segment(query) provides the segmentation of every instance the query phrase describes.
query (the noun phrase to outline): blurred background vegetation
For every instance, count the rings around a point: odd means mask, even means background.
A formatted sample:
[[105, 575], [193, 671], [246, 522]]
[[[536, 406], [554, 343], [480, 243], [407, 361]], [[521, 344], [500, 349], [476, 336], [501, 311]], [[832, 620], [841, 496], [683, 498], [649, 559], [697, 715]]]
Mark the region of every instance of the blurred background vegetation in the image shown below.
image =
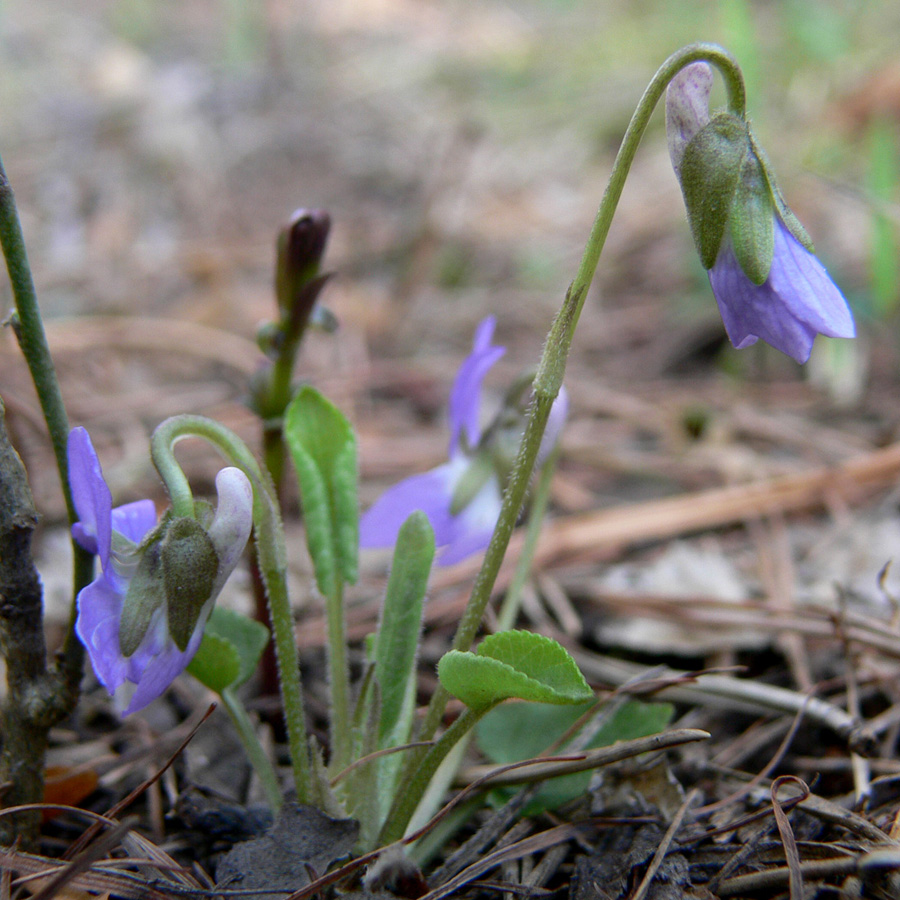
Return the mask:
[[[325, 295], [345, 326], [329, 352], [306, 355], [311, 372], [358, 382], [372, 376], [370, 361], [389, 357], [443, 362], [448, 380], [479, 319], [495, 311], [515, 365], [534, 363], [540, 341], [577, 264], [623, 130], [650, 76], [669, 53], [694, 39], [720, 42], [734, 53], [746, 72], [751, 117], [788, 197], [854, 309], [864, 338], [855, 344], [824, 342], [810, 371], [847, 402], [859, 403], [874, 381], [891, 390], [897, 369], [900, 62], [896, 53], [900, 6], [889, 0], [716, 0], [305, 0], [87, 0], [76, 5], [56, 0], [7, 0], [0, 9], [0, 149], [18, 198], [43, 307], [50, 320], [88, 313], [189, 320], [251, 338], [257, 323], [270, 315], [274, 232], [296, 206], [325, 207], [335, 222], [326, 265], [340, 274]], [[690, 371], [732, 378], [750, 366], [796, 381], [802, 370], [767, 350], [735, 357], [725, 343], [705, 274], [696, 259], [667, 155], [662, 112], [655, 117], [626, 188], [576, 346], [573, 364], [612, 385], [652, 385]], [[76, 415], [107, 413], [77, 396]], [[421, 403], [432, 410], [443, 396], [432, 389]], [[335, 398], [353, 403], [358, 383]], [[125, 383], [152, 378], [143, 369]]]

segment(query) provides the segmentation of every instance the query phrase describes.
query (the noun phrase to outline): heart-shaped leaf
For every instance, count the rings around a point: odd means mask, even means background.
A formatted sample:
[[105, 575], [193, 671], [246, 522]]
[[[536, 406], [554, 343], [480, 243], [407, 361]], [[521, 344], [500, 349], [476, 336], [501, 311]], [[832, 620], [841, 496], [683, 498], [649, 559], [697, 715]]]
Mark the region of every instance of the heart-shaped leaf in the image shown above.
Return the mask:
[[484, 709], [506, 699], [514, 698], [554, 704], [569, 704], [583, 702], [594, 696], [574, 661], [564, 648], [552, 639], [526, 631], [505, 631], [485, 638], [474, 652], [450, 651], [441, 658], [438, 667], [439, 680], [447, 690], [475, 710]]
[[[567, 732], [574, 723], [594, 704], [590, 702], [574, 706], [549, 706], [542, 704], [506, 704], [490, 711], [476, 726], [478, 747], [492, 763], [505, 764], [539, 756]], [[661, 732], [668, 726], [673, 714], [673, 706], [663, 703], [646, 703], [629, 699], [606, 718], [585, 747], [590, 749]], [[526, 816], [548, 809], [554, 809], [587, 792], [591, 772], [583, 772], [546, 779], [526, 807]], [[516, 788], [500, 788], [491, 792], [492, 802], [502, 806], [515, 792]], [[558, 752], [567, 752], [564, 745]]]

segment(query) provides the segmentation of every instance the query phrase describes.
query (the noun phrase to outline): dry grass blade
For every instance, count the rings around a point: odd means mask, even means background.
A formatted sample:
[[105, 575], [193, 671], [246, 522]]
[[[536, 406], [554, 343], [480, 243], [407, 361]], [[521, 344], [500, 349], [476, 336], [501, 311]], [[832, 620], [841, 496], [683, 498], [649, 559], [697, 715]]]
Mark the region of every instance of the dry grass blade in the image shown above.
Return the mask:
[[[764, 896], [774, 896], [775, 892], [790, 884], [792, 870], [785, 866], [733, 877], [722, 882], [717, 889], [718, 897], [741, 897], [751, 894], [760, 894]], [[855, 874], [860, 868], [860, 860], [853, 857], [825, 860], [813, 860], [800, 863], [799, 871], [805, 881], [809, 882], [830, 877]]]
[[763, 780], [768, 776], [784, 757], [800, 726], [803, 711], [802, 710], [794, 717], [790, 728], [773, 755], [769, 762], [744, 785], [740, 789], [725, 797], [696, 811], [696, 815], [707, 815], [732, 803], [747, 795]]
[[[470, 783], [447, 803], [425, 826], [403, 838], [399, 845], [410, 844], [427, 834], [455, 808], [474, 792], [482, 787], [494, 776], [526, 766], [534, 765], [532, 760], [513, 763], [493, 769], [486, 775]], [[288, 896], [285, 900], [303, 900], [316, 894], [321, 890], [340, 881], [360, 868], [374, 861], [389, 848], [383, 847], [354, 859], [342, 866], [329, 872]], [[560, 758], [547, 758], [544, 762], [570, 761], [570, 756]], [[707, 733], [699, 731], [704, 737], [708, 737]]]
[[134, 826], [136, 820], [132, 819], [118, 823], [84, 851], [74, 858], [67, 864], [62, 866], [56, 874], [44, 883], [42, 887], [33, 894], [32, 900], [49, 900], [63, 893], [64, 888], [75, 880], [77, 876], [89, 869], [93, 864], [106, 856]]
[[[873, 753], [873, 739], [868, 730], [844, 710], [822, 699], [759, 681], [717, 674], [699, 675], [693, 680], [684, 680], [688, 673], [666, 669], [666, 673], [674, 682], [662, 692], [666, 699], [689, 703], [725, 703], [731, 709], [740, 709], [752, 712], [779, 712], [797, 715], [802, 711], [805, 717], [831, 730], [850, 746], [869, 753]], [[609, 657], [575, 651], [573, 655], [583, 673], [590, 679], [621, 685], [647, 670], [645, 666]]]
[[571, 774], [604, 766], [650, 752], [658, 751], [688, 743], [709, 739], [710, 733], [698, 729], [677, 729], [637, 739], [618, 742], [612, 746], [599, 748], [554, 760], [538, 759], [523, 761], [517, 765], [529, 767], [526, 771], [508, 771], [509, 767], [478, 766], [470, 768], [461, 773], [461, 778], [472, 781], [480, 786], [494, 787], [540, 781], [561, 775]]
[[[115, 896], [130, 900], [172, 900], [173, 890], [171, 884], [164, 890], [158, 889], [144, 878], [123, 872], [112, 872], [105, 869], [89, 868], [85, 871], [76, 873], [66, 866], [69, 887], [74, 889]], [[10, 873], [17, 872], [24, 876], [32, 876], [42, 878], [53, 878], [60, 873], [60, 862], [55, 859], [0, 848], [0, 868], [4, 881], [9, 883]], [[57, 890], [54, 895], [60, 896]]]
[[900, 471], [900, 444], [893, 444], [886, 448], [871, 452], [834, 467], [821, 467], [805, 473], [774, 478], [757, 483], [697, 492], [684, 496], [614, 508], [554, 521], [548, 523], [537, 552], [536, 564], [545, 564], [553, 560], [579, 555], [585, 551], [649, 540], [656, 540], [727, 525], [772, 514], [797, 511], [823, 505], [826, 497], [851, 502], [859, 499], [874, 489], [894, 483]]
[[809, 790], [805, 783], [794, 776], [787, 775], [774, 779], [771, 788], [771, 796], [773, 811], [780, 836], [784, 847], [786, 860], [790, 871], [789, 883], [791, 900], [803, 900], [804, 895], [801, 863], [795, 837], [787, 815], [782, 807], [777, 795], [780, 788], [787, 784], [793, 784], [801, 789], [804, 798], [809, 795]]
[[630, 900], [644, 900], [648, 893], [658, 870], [662, 863], [665, 856], [684, 820], [685, 816], [699, 792], [696, 788], [689, 792], [666, 831], [638, 887], [632, 896]]
[[[124, 798], [107, 811], [107, 817], [112, 819], [131, 804], [139, 796], [161, 777], [171, 766], [193, 738], [197, 731], [215, 710], [217, 704], [211, 704], [206, 711], [192, 727], [187, 736], [161, 768]], [[69, 847], [64, 858], [69, 858], [83, 848], [96, 834], [102, 825], [96, 821]]]
[[580, 826], [576, 824], [567, 824], [558, 826], [505, 847], [487, 855], [458, 874], [439, 887], [424, 895], [420, 900], [440, 900], [505, 861], [514, 860], [551, 847], [577, 836]]
[[810, 794], [801, 802], [804, 811], [823, 821], [844, 829], [864, 841], [879, 846], [890, 845], [896, 853], [898, 845], [890, 836], [859, 814], [815, 794]]

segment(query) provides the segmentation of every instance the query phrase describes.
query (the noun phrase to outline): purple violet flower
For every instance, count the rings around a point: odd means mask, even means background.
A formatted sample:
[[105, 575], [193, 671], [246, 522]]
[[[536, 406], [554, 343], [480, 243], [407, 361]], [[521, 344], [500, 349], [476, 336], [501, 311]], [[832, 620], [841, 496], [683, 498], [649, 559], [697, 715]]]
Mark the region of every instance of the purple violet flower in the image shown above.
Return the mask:
[[767, 278], [762, 285], [753, 284], [743, 271], [728, 240], [724, 242], [714, 265], [709, 271], [710, 282], [729, 338], [737, 350], [747, 347], [761, 339], [803, 364], [808, 360], [816, 334], [841, 338], [855, 338], [855, 325], [845, 300], [820, 261], [799, 242], [776, 214], [772, 265]]
[[[698, 62], [683, 68], [668, 86], [666, 106], [668, 142], [672, 164], [684, 192], [692, 227], [728, 336], [738, 350], [754, 344], [760, 338], [801, 363], [807, 362], [816, 334], [844, 338], [855, 338], [855, 326], [844, 297], [814, 253], [805, 233], [782, 199], [763, 153], [757, 147], [745, 121], [727, 113], [711, 119], [708, 104], [713, 77], [710, 65]], [[695, 150], [690, 173], [687, 164], [691, 150]], [[735, 252], [735, 240], [741, 241], [742, 253]]]
[[[486, 374], [505, 352], [505, 348], [491, 343], [496, 323], [492, 316], [483, 320], [476, 329], [472, 351], [458, 371], [449, 399], [449, 418], [451, 433], [448, 462], [430, 471], [407, 478], [385, 492], [360, 519], [360, 545], [364, 548], [380, 548], [392, 546], [403, 523], [416, 510], [424, 511], [434, 531], [438, 565], [452, 565], [487, 547], [498, 519], [502, 503], [501, 481], [486, 444], [490, 429], [483, 433], [480, 424], [482, 382]], [[566, 416], [568, 401], [563, 389], [552, 408], [538, 460], [542, 462], [556, 441]], [[460, 492], [473, 485], [476, 490], [458, 508]]]
[[161, 695], [173, 680], [186, 668], [199, 646], [206, 622], [217, 596], [240, 557], [252, 528], [252, 489], [246, 476], [237, 468], [223, 468], [216, 477], [218, 503], [213, 520], [206, 531], [219, 561], [210, 596], [205, 600], [185, 649], [179, 649], [169, 633], [165, 602], [157, 603], [137, 649], [126, 657], [120, 648], [120, 627], [126, 595], [144, 554], [155, 549], [155, 545], [140, 546], [157, 527], [157, 515], [153, 501], [143, 500], [112, 508], [111, 495], [87, 431], [81, 427], [72, 429], [67, 446], [73, 499], [80, 521], [73, 526], [73, 536], [81, 546], [99, 557], [101, 572], [94, 581], [78, 593], [76, 633], [90, 655], [94, 671], [111, 695], [118, 695], [120, 687], [128, 702], [123, 714], [134, 713]]

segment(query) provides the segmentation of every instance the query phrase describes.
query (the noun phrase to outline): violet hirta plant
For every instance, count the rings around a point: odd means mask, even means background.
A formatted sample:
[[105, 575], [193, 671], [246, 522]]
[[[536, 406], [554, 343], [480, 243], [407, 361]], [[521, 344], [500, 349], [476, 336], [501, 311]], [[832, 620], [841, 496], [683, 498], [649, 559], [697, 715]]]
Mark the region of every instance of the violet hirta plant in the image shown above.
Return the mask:
[[[283, 314], [270, 336], [272, 357], [279, 360], [262, 389], [259, 413], [280, 434], [266, 467], [225, 427], [199, 416], [178, 416], [161, 423], [151, 438], [151, 454], [172, 501], [161, 521], [147, 502], [114, 508], [86, 432], [69, 429], [44, 335], [12, 195], [0, 167], [0, 236], [16, 300], [13, 327], [33, 375], [55, 450], [76, 544], [77, 621], [64, 649], [66, 684], [77, 683], [83, 640], [99, 677], [111, 691], [133, 684], [132, 712], [159, 695], [185, 666], [223, 697], [274, 808], [281, 803], [283, 788], [233, 691], [251, 672], [262, 645], [236, 621], [216, 614], [212, 606], [252, 527], [273, 631], [296, 797], [334, 811], [343, 810], [361, 820], [361, 847], [401, 841], [441, 762], [484, 714], [508, 698], [577, 705], [593, 695], [568, 653], [552, 640], [520, 630], [488, 636], [471, 650], [537, 466], [556, 443], [567, 405], [563, 382], [568, 352], [628, 171], [651, 114], [668, 87], [669, 148], [683, 191], [691, 229], [731, 340], [742, 348], [760, 338], [803, 362], [817, 334], [852, 338], [854, 325], [842, 296], [814, 256], [809, 240], [785, 204], [746, 120], [745, 95], [740, 69], [729, 54], [713, 44], [694, 44], [670, 56], [651, 81], [628, 126], [577, 273], [549, 332], [535, 377], [514, 384], [498, 417], [481, 428], [481, 382], [504, 350], [493, 344], [494, 320], [483, 320], [451, 391], [449, 461], [394, 487], [358, 520], [356, 434], [341, 412], [311, 386], [296, 387], [289, 382], [293, 353], [323, 282], [317, 271], [328, 221], [314, 217], [296, 222], [311, 239], [310, 265], [278, 289]], [[330, 729], [328, 753], [307, 735], [287, 579], [287, 553], [273, 473], [280, 476], [281, 434], [296, 472], [315, 584], [326, 608]], [[447, 564], [485, 548], [484, 558], [423, 720], [415, 716], [416, 666], [425, 592], [437, 548]], [[354, 692], [350, 686], [343, 592], [356, 580], [359, 547], [396, 542], [377, 631], [365, 645], [365, 674]], [[178, 441], [198, 437], [216, 447], [228, 464], [218, 477], [216, 510], [196, 501], [173, 452]], [[45, 725], [53, 720], [40, 672], [24, 687], [18, 673], [9, 673], [13, 701], [5, 706], [5, 722]], [[1, 781], [23, 762], [36, 769], [46, 744], [17, 743], [2, 759]], [[709, 114], [709, 70], [695, 64], [708, 63], [724, 77], [728, 110]], [[464, 702], [465, 711], [443, 730], [444, 710], [451, 694]], [[6, 655], [17, 653], [17, 634], [8, 627], [0, 633]], [[71, 708], [76, 692], [70, 689], [54, 715]], [[100, 556], [100, 575], [90, 572], [93, 554]]]

